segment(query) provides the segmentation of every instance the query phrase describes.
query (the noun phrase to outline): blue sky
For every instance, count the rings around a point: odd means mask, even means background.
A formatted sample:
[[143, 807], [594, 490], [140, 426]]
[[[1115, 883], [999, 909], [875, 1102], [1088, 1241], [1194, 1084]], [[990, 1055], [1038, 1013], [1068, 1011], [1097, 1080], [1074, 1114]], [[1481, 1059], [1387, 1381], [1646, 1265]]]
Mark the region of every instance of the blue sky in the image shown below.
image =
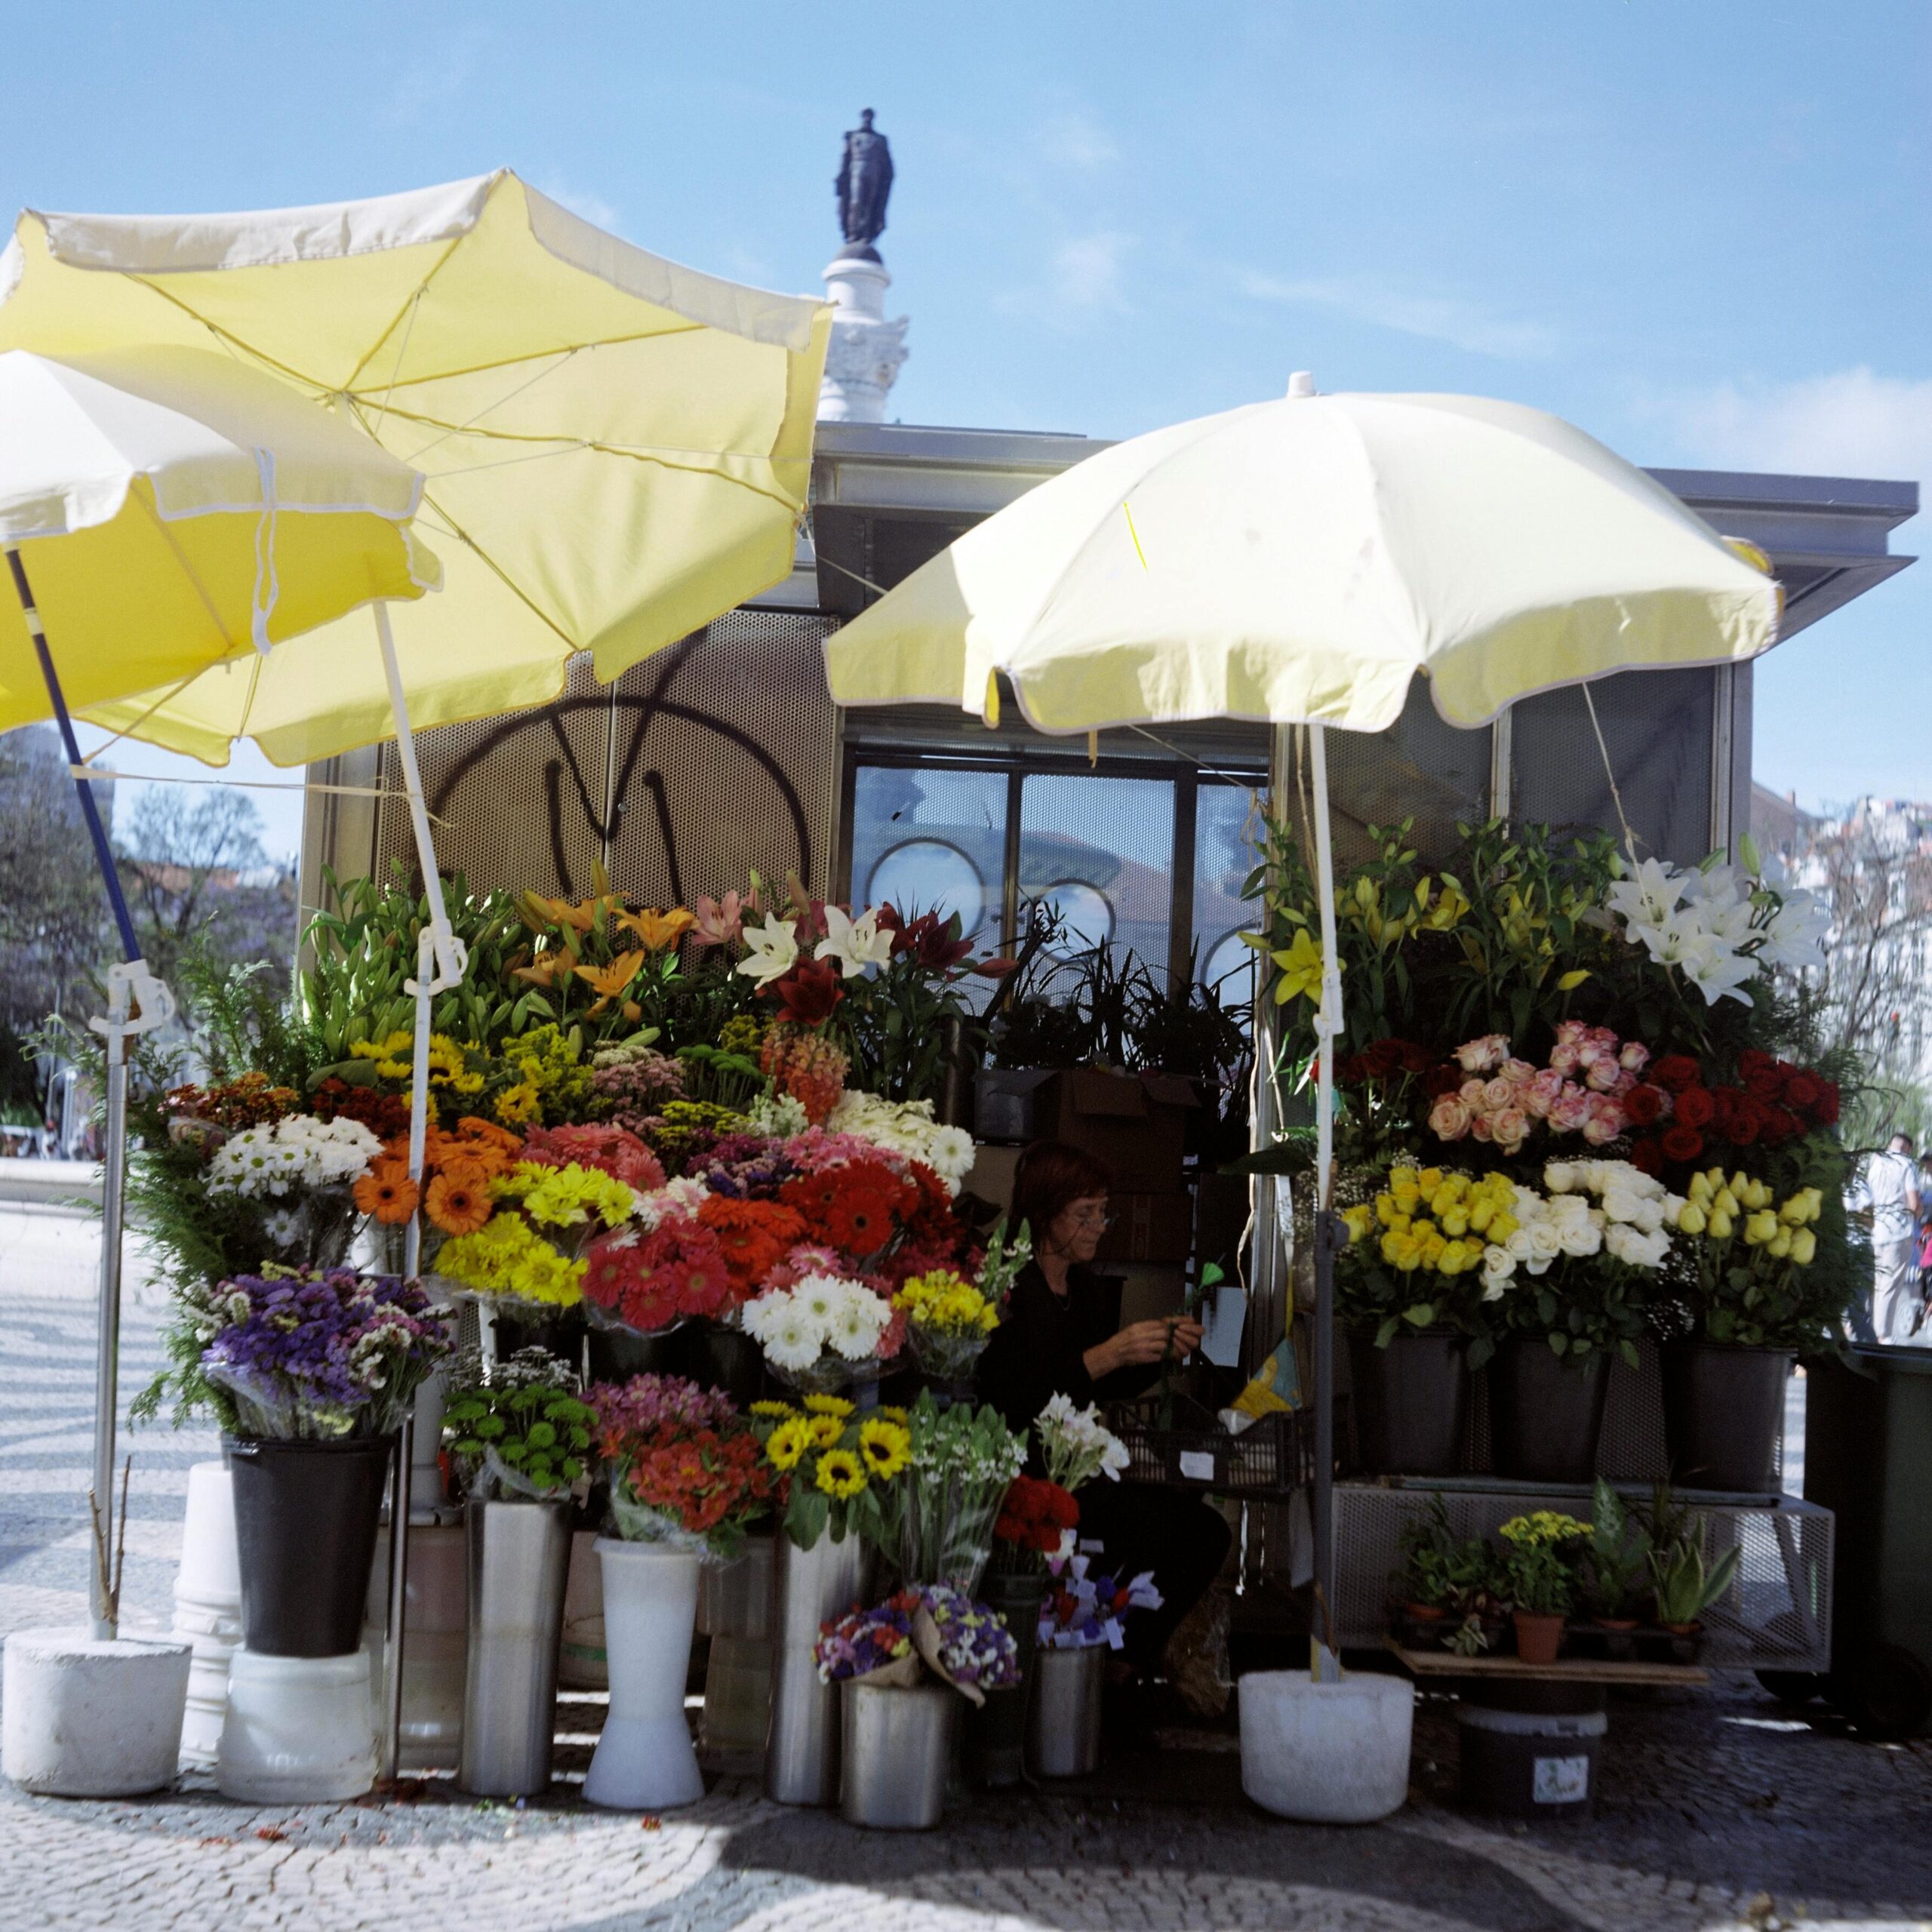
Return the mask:
[[[892, 140], [900, 176], [883, 246], [912, 350], [892, 401], [903, 420], [1125, 434], [1278, 391], [1298, 367], [1329, 388], [1454, 389], [1505, 395], [1556, 410], [1638, 461], [1932, 478], [1932, 7], [1919, 0], [1727, 6], [1671, 0], [1572, 0], [1572, 4], [1033, 5], [608, 5], [274, 7], [248, 5], [15, 9], [0, 200], [42, 207], [146, 211], [274, 205], [390, 191], [507, 165], [636, 242], [716, 272], [811, 291], [836, 242], [829, 187], [841, 131], [869, 104]], [[1758, 675], [1758, 772], [1809, 803], [1861, 792], [1931, 796], [1932, 564], [1914, 568], [1775, 654]], [[278, 845], [292, 844], [293, 801], [261, 792]], [[1923, 518], [1894, 539], [1907, 551], [1924, 543]]]

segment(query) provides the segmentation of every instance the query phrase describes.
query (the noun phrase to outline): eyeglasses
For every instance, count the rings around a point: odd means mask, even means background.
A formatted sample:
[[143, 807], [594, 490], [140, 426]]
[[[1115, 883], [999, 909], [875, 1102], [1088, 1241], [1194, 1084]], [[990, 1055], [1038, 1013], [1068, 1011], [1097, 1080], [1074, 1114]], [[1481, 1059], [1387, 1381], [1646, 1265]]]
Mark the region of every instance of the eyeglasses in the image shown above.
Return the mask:
[[1094, 1228], [1104, 1231], [1115, 1223], [1115, 1216], [1102, 1211], [1088, 1210], [1073, 1217], [1075, 1225], [1081, 1227]]

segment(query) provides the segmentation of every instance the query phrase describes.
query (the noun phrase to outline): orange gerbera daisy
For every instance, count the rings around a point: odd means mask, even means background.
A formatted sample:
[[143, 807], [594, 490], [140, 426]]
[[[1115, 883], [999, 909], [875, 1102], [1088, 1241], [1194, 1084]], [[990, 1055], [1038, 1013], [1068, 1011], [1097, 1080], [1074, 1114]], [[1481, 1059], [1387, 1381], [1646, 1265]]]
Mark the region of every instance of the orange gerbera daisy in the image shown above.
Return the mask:
[[416, 1211], [419, 1198], [418, 1186], [408, 1176], [406, 1162], [390, 1157], [378, 1159], [354, 1186], [353, 1198], [358, 1208], [385, 1226], [406, 1223]]
[[427, 1214], [434, 1225], [448, 1235], [456, 1236], [474, 1232], [491, 1220], [494, 1211], [486, 1177], [472, 1165], [458, 1163], [437, 1174], [429, 1184], [425, 1199]]
[[468, 1140], [487, 1143], [508, 1157], [520, 1152], [522, 1144], [521, 1135], [480, 1116], [462, 1116], [458, 1123], [458, 1134]]

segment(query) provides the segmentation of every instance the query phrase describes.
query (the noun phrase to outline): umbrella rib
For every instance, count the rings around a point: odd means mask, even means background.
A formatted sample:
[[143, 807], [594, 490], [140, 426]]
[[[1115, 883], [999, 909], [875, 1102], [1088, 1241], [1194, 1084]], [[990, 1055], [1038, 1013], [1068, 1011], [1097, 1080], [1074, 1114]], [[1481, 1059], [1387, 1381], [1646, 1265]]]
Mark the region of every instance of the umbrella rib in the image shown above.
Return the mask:
[[405, 389], [484, 374], [549, 357], [565, 358], [580, 351], [706, 332], [709, 325], [685, 324], [675, 328], [640, 331], [503, 356], [493, 360], [426, 372], [423, 375], [397, 380], [393, 386]]
[[[415, 311], [429, 285], [450, 259], [464, 235], [454, 236], [386, 326], [376, 338], [341, 386], [344, 392], [350, 391], [385, 342], [390, 339], [405, 312], [410, 315], [409, 329], [413, 330]], [[408, 338], [406, 331], [403, 344], [398, 350], [395, 369], [392, 371], [389, 388], [394, 389]]]
[[426, 488], [423, 500], [438, 514], [450, 534], [466, 546], [537, 619], [554, 633], [573, 653], [583, 648], [571, 638], [536, 603], [450, 514], [441, 503], [429, 496]]
[[171, 550], [186, 577], [195, 589], [208, 615], [226, 657], [232, 646], [217, 607], [208, 589], [156, 509], [148, 490], [137, 488], [129, 493], [138, 501], [157, 532]]

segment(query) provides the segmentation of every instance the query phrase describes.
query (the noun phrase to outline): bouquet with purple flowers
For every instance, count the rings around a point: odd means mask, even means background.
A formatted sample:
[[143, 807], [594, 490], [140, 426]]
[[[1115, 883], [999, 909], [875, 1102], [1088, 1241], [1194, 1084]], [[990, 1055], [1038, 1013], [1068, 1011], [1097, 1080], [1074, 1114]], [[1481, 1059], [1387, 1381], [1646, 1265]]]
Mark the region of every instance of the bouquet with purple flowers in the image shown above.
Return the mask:
[[920, 1681], [922, 1665], [977, 1705], [986, 1691], [1016, 1684], [1020, 1677], [1017, 1644], [1000, 1614], [951, 1585], [907, 1586], [871, 1609], [858, 1611], [825, 1626], [816, 1647], [820, 1679], [829, 1683], [854, 1678], [908, 1688]]
[[417, 1283], [339, 1269], [235, 1277], [214, 1284], [197, 1297], [188, 1313], [202, 1341], [200, 1369], [223, 1429], [240, 1437], [283, 1440], [382, 1435], [395, 1430], [422, 1383], [451, 1349], [446, 1313], [433, 1307]]
[[1049, 1586], [1041, 1609], [1037, 1641], [1044, 1647], [1071, 1649], [1106, 1644], [1118, 1651], [1124, 1643], [1123, 1619], [1134, 1608], [1160, 1608], [1164, 1600], [1154, 1585], [1152, 1572], [1143, 1572], [1130, 1579], [1091, 1573], [1091, 1558], [1086, 1553], [1048, 1558]]

